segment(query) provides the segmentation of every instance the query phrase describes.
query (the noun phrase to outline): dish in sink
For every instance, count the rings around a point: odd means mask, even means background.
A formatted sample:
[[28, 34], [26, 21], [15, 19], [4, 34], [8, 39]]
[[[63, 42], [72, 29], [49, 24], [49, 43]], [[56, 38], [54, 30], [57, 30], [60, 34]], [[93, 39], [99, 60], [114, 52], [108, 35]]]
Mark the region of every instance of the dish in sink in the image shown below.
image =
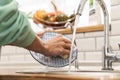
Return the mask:
[[[60, 56], [57, 56], [47, 57], [39, 53], [38, 53], [31, 51], [30, 52], [30, 53], [34, 59], [40, 63], [41, 64], [45, 65], [46, 66], [59, 68], [57, 67], [63, 67], [69, 65], [69, 56], [66, 58], [65, 59]], [[58, 35], [58, 33], [52, 32], [45, 32], [43, 36], [42, 35], [41, 40], [43, 40], [45, 42], [53, 38], [57, 35]], [[71, 59], [71, 63], [75, 61], [77, 57], [78, 52], [77, 48], [74, 48], [73, 52], [72, 53]], [[64, 35], [61, 35], [64, 37], [70, 40], [70, 38]]]

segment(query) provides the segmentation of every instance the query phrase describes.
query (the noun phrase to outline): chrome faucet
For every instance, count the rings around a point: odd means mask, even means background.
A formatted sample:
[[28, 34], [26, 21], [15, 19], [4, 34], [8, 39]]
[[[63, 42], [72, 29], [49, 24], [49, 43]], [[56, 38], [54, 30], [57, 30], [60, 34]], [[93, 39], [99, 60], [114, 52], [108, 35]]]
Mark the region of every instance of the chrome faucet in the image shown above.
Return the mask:
[[[120, 61], [120, 55], [116, 54], [113, 53], [110, 48], [109, 41], [109, 27], [110, 29], [109, 22], [109, 16], [107, 8], [105, 3], [104, 0], [96, 0], [99, 4], [103, 12], [104, 18], [104, 46], [103, 53], [102, 70], [113, 70], [112, 66], [112, 62], [116, 62]], [[77, 16], [81, 16], [85, 5], [88, 0], [81, 0], [79, 4], [78, 9], [76, 13], [76, 19], [77, 17]]]

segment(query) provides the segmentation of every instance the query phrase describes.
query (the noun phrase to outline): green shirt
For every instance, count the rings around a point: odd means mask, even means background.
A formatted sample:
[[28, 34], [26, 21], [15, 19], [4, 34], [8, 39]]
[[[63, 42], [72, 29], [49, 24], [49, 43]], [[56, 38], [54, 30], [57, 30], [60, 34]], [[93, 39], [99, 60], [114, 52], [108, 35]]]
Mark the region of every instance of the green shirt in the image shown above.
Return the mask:
[[14, 0], [0, 0], [0, 46], [8, 44], [13, 44], [17, 46], [24, 47], [25, 47], [31, 44], [35, 37], [35, 34], [31, 28], [28, 20], [25, 14], [24, 13], [19, 11], [18, 8], [18, 3]]

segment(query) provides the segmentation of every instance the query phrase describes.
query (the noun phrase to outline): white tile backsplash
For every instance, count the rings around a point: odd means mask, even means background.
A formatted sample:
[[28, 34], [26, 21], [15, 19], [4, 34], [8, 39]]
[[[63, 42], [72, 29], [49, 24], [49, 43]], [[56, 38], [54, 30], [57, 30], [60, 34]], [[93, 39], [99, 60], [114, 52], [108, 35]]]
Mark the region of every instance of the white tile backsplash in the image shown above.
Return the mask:
[[96, 40], [96, 50], [98, 51], [102, 51], [104, 46], [104, 38], [102, 37], [97, 37]]
[[19, 47], [16, 47], [16, 54], [24, 54], [22, 55], [26, 54], [25, 55], [29, 54], [29, 50]]
[[0, 55], [2, 56], [0, 60], [0, 62], [8, 62], [9, 60], [7, 59], [9, 59], [7, 55]]
[[76, 39], [83, 38], [84, 37], [84, 33], [77, 33], [76, 38]]
[[95, 51], [95, 38], [81, 38], [83, 39], [78, 39], [76, 40], [79, 51]]
[[91, 32], [85, 33], [85, 37], [99, 37], [104, 36], [104, 31], [99, 31], [97, 32]]
[[[109, 43], [110, 46], [112, 50], [119, 50], [118, 44], [120, 41], [120, 36], [110, 36]], [[97, 38], [96, 39], [96, 47], [97, 51], [102, 51], [104, 47], [104, 37], [99, 37]]]
[[25, 55], [25, 61], [36, 62], [36, 60], [29, 54], [27, 55]]
[[85, 60], [94, 60], [101, 61], [102, 59], [102, 51], [100, 52], [85, 52], [86, 56]]
[[116, 21], [112, 21], [111, 26], [112, 26], [111, 29], [111, 35], [120, 35], [120, 20], [114, 20]]
[[85, 53], [83, 52], [78, 52], [78, 60], [80, 61], [83, 60], [81, 61], [85, 60]]
[[11, 54], [11, 55], [15, 53], [16, 53], [16, 47], [12, 46], [3, 46], [1, 51], [2, 55], [4, 55]]
[[111, 6], [113, 6], [120, 5], [120, 0], [111, 0]]
[[112, 22], [114, 20], [119, 20], [120, 18], [120, 10], [119, 12], [120, 8], [120, 5], [116, 5], [118, 6], [113, 6], [111, 9], [111, 18]]
[[9, 58], [9, 62], [22, 62], [26, 59], [24, 59], [24, 55], [9, 55], [8, 60]]
[[[77, 33], [76, 35], [76, 39], [78, 39], [84, 37], [84, 33]], [[73, 34], [72, 36], [72, 34], [70, 34], [66, 35], [66, 36], [72, 39]]]

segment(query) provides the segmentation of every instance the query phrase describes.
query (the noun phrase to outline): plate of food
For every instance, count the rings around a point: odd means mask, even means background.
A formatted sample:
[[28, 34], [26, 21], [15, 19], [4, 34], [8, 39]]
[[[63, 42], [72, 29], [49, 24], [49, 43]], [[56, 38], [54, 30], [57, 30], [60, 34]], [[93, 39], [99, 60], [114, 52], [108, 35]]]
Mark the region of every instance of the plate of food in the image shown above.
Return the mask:
[[75, 19], [75, 14], [73, 14], [69, 15], [64, 13], [65, 12], [58, 11], [52, 12], [48, 12], [44, 10], [36, 10], [33, 16], [33, 21], [38, 24], [39, 24], [39, 23], [44, 25], [46, 27], [52, 27], [54, 29], [66, 28], [63, 26], [69, 21], [72, 25], [74, 23]]
[[[71, 62], [70, 60], [71, 63], [75, 61], [77, 58], [78, 51], [76, 46], [74, 46], [74, 48], [72, 52], [71, 57], [68, 55], [63, 55], [65, 56], [62, 55], [61, 57], [61, 55], [49, 57], [47, 57], [39, 53], [33, 52], [35, 51], [30, 51], [30, 53], [35, 60], [39, 62], [39, 63], [49, 67], [56, 67], [54, 68], [64, 67], [68, 65], [69, 65], [69, 58], [71, 58]], [[52, 32], [45, 32], [41, 38], [41, 40], [45, 42], [53, 38], [57, 35], [58, 35], [58, 33]], [[70, 38], [64, 35], [61, 35], [65, 38], [71, 40]]]

